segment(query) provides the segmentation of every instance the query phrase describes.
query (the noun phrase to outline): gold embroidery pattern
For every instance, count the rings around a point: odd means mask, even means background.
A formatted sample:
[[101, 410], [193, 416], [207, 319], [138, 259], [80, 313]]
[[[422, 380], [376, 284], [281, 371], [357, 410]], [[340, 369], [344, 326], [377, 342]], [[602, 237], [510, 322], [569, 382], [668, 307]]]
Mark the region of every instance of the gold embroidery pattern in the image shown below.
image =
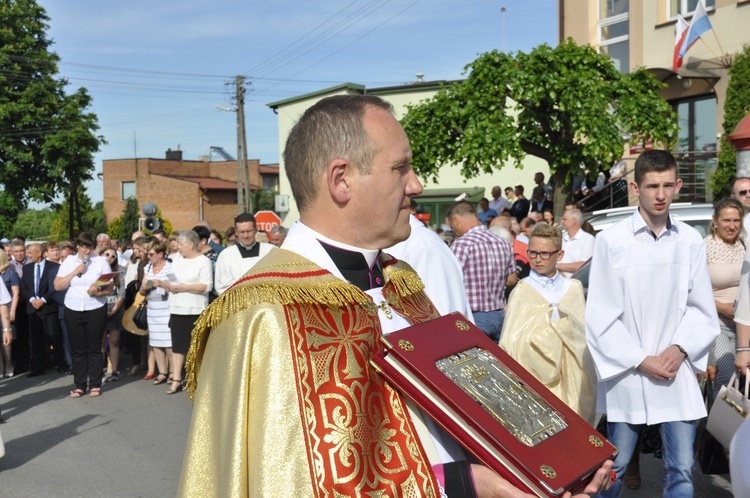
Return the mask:
[[[429, 299], [424, 292], [420, 292], [407, 299], [390, 298], [393, 303], [392, 306], [398, 313], [406, 317], [414, 324], [420, 323], [437, 318], [440, 316], [433, 304]], [[383, 294], [388, 297], [392, 295], [396, 296], [393, 288], [387, 283], [383, 290]]]
[[435, 496], [434, 480], [399, 395], [383, 383], [369, 367], [369, 358], [379, 343], [380, 330], [377, 318], [366, 312], [356, 303], [344, 307], [312, 305], [287, 306], [287, 317], [293, 349], [303, 423], [307, 431], [307, 446], [318, 496]]

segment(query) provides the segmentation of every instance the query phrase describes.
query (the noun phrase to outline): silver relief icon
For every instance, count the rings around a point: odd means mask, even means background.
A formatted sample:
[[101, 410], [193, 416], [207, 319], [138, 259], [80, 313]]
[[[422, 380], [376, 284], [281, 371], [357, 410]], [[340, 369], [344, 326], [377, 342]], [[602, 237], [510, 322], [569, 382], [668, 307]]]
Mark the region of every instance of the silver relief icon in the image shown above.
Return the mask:
[[466, 393], [470, 396], [522, 443], [532, 447], [556, 434], [568, 426], [559, 413], [532, 390], [516, 375], [491, 354], [483, 349], [475, 347], [436, 361], [437, 368]]

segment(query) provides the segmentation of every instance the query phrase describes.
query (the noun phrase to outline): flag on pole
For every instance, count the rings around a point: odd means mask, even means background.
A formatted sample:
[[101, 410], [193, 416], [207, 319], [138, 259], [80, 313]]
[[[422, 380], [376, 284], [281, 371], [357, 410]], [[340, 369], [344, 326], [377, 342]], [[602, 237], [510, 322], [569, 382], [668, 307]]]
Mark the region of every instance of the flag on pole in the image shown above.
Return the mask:
[[683, 57], [693, 44], [700, 38], [702, 34], [712, 29], [713, 29], [701, 0], [699, 0], [689, 27], [686, 38], [681, 47], [679, 53], [679, 57]]
[[682, 47], [687, 36], [689, 25], [682, 16], [678, 14], [676, 26], [675, 39], [675, 43], [673, 59], [673, 68], [674, 72], [678, 72], [683, 62], [683, 57], [679, 54]]

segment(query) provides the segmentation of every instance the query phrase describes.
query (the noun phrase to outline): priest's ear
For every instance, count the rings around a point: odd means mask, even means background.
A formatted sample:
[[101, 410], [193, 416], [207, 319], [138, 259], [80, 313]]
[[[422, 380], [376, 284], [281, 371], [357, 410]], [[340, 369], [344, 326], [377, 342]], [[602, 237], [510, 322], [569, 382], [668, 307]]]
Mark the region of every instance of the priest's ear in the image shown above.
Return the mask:
[[328, 164], [326, 172], [326, 186], [332, 199], [338, 204], [345, 204], [351, 199], [351, 177], [353, 166], [350, 162], [344, 159], [337, 158], [333, 160]]

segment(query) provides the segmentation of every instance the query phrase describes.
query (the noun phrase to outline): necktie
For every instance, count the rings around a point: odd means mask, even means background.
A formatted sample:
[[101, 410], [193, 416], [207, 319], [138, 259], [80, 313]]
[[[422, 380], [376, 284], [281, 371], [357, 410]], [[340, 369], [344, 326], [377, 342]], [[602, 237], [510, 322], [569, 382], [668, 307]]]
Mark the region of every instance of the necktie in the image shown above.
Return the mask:
[[40, 263], [36, 263], [35, 274], [35, 296], [39, 296], [40, 278]]

